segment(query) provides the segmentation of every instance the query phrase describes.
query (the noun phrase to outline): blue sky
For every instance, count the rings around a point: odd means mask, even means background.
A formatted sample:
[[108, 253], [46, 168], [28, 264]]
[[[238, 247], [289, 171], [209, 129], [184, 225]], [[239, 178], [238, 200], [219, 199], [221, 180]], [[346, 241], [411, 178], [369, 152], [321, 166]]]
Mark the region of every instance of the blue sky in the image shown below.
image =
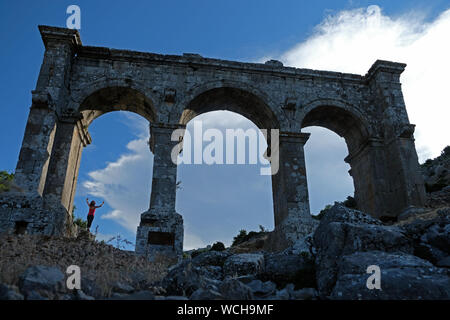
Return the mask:
[[[405, 99], [411, 122], [417, 124], [416, 143], [420, 159], [436, 156], [449, 140], [448, 118], [449, 102], [446, 73], [450, 72], [449, 62], [450, 2], [441, 0], [409, 1], [201, 1], [0, 1], [0, 102], [2, 124], [0, 128], [0, 170], [14, 171], [31, 102], [30, 91], [34, 88], [42, 60], [44, 48], [36, 25], [42, 24], [65, 27], [66, 7], [72, 3], [81, 7], [81, 37], [84, 44], [170, 54], [197, 53], [207, 57], [244, 61], [264, 61], [270, 58], [280, 59], [286, 65], [364, 74], [377, 58], [405, 62], [409, 65], [402, 78]], [[118, 233], [133, 241], [139, 215], [148, 206], [150, 187], [152, 157], [145, 144], [148, 123], [138, 116], [122, 112], [116, 112], [99, 117], [89, 129], [94, 141], [83, 153], [76, 200], [76, 215], [84, 217], [86, 213], [84, 201], [86, 195], [100, 201], [105, 198], [106, 205], [98, 211], [94, 226], [99, 225], [100, 237], [107, 238]], [[273, 216], [270, 179], [259, 175], [257, 166], [203, 166], [180, 166], [178, 176], [183, 185], [177, 194], [177, 209], [184, 217], [186, 229], [185, 248], [200, 246], [219, 240], [228, 244], [240, 229], [257, 230], [259, 224], [273, 229]], [[314, 214], [327, 204], [353, 194], [352, 181], [347, 172], [349, 168], [343, 160], [347, 153], [345, 143], [335, 134], [320, 128], [306, 128], [312, 135], [306, 146], [306, 156], [311, 209]], [[234, 114], [220, 113], [202, 115], [212, 128], [223, 122], [230, 127], [253, 127], [251, 122]]]

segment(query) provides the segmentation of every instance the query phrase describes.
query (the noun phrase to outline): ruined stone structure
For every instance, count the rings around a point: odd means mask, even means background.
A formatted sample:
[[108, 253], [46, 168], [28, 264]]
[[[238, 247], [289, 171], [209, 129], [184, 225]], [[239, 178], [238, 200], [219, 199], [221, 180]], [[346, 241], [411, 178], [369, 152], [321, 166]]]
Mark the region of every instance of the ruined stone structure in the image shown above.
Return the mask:
[[348, 147], [348, 157], [344, 160], [350, 164], [358, 207], [376, 217], [397, 215], [405, 208], [411, 205], [422, 206], [426, 198], [413, 138], [414, 126], [409, 123], [399, 80], [406, 64], [377, 60], [364, 76], [352, 74], [285, 67], [281, 62], [270, 60], [263, 64], [238, 62], [204, 58], [197, 54], [163, 55], [97, 47], [83, 46], [78, 31], [41, 25], [39, 29], [46, 49], [36, 87], [32, 94], [32, 101], [25, 133], [16, 169], [16, 182], [24, 191], [7, 193], [0, 195], [0, 230], [25, 230], [30, 233], [59, 234], [70, 234], [71, 214], [82, 150], [91, 140], [88, 130], [90, 123], [103, 114], [115, 110], [125, 110], [137, 113], [150, 121], [151, 149], [154, 154], [153, 177], [149, 210], [143, 213], [137, 233], [136, 252], [152, 256], [154, 252], [182, 253], [183, 219], [175, 210], [177, 167], [171, 161], [170, 152], [176, 142], [170, 140], [174, 129], [183, 127], [198, 114], [216, 110], [229, 110], [245, 116], [262, 129], [279, 129], [280, 143], [279, 147], [280, 169], [272, 178], [276, 240], [289, 243], [308, 231], [312, 225], [309, 207], [304, 155], [304, 146], [310, 136], [301, 129], [310, 126], [323, 126], [344, 137]]

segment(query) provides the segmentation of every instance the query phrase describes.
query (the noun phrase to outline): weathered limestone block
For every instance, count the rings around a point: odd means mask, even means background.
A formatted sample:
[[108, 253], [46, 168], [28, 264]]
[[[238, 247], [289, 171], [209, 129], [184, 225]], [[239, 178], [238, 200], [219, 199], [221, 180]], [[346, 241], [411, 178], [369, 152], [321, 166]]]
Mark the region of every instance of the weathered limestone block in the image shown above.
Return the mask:
[[257, 274], [261, 273], [264, 269], [264, 255], [257, 253], [245, 253], [243, 254], [238, 254], [228, 257], [225, 261], [223, 266], [223, 270], [225, 275], [233, 276], [237, 276], [253, 274]]

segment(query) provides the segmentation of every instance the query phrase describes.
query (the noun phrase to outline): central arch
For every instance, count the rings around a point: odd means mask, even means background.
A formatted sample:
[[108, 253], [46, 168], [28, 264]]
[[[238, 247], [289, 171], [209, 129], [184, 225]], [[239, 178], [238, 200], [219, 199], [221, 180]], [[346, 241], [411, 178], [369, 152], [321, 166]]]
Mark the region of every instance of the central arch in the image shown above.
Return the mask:
[[[266, 140], [270, 151], [271, 144], [270, 139], [271, 134], [270, 130], [275, 129], [279, 130], [280, 124], [278, 117], [275, 113], [276, 109], [269, 99], [265, 95], [246, 85], [234, 83], [232, 87], [230, 83], [225, 84], [221, 83], [211, 83], [197, 90], [195, 95], [190, 95], [190, 100], [185, 102], [185, 107], [181, 114], [179, 122], [181, 125], [185, 125], [194, 118], [202, 114], [215, 111], [229, 111], [240, 115], [252, 122], [261, 130], [267, 130]], [[272, 175], [271, 178], [274, 220], [276, 228], [280, 220], [277, 216], [282, 216], [279, 212], [281, 207], [278, 203], [281, 191], [279, 175]], [[233, 86], [238, 84], [239, 87]]]
[[187, 101], [186, 105], [181, 115], [179, 123], [185, 125], [195, 117], [203, 113], [213, 111], [218, 111], [222, 110], [235, 112], [247, 118], [253, 122], [261, 129], [279, 129], [279, 122], [269, 103], [266, 98], [259, 94], [256, 94], [248, 90], [226, 85], [210, 88], [208, 87], [194, 96], [191, 96], [191, 100]]

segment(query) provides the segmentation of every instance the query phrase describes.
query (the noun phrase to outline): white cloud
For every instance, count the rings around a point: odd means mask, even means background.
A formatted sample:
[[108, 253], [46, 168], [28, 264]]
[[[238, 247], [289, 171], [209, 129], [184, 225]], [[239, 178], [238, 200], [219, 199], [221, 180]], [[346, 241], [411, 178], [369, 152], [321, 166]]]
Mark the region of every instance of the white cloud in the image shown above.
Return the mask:
[[298, 67], [365, 74], [376, 59], [381, 59], [407, 63], [407, 67], [401, 78], [403, 91], [410, 122], [416, 124], [416, 145], [420, 160], [437, 156], [444, 147], [449, 144], [450, 132], [448, 123], [450, 116], [450, 92], [447, 78], [450, 73], [450, 43], [449, 39], [450, 27], [450, 9], [444, 12], [432, 22], [426, 22], [424, 14], [411, 12], [394, 18], [384, 15], [378, 6], [370, 6], [366, 9], [359, 9], [344, 11], [329, 16], [315, 28], [314, 32], [308, 39], [277, 58], [287, 65]]

